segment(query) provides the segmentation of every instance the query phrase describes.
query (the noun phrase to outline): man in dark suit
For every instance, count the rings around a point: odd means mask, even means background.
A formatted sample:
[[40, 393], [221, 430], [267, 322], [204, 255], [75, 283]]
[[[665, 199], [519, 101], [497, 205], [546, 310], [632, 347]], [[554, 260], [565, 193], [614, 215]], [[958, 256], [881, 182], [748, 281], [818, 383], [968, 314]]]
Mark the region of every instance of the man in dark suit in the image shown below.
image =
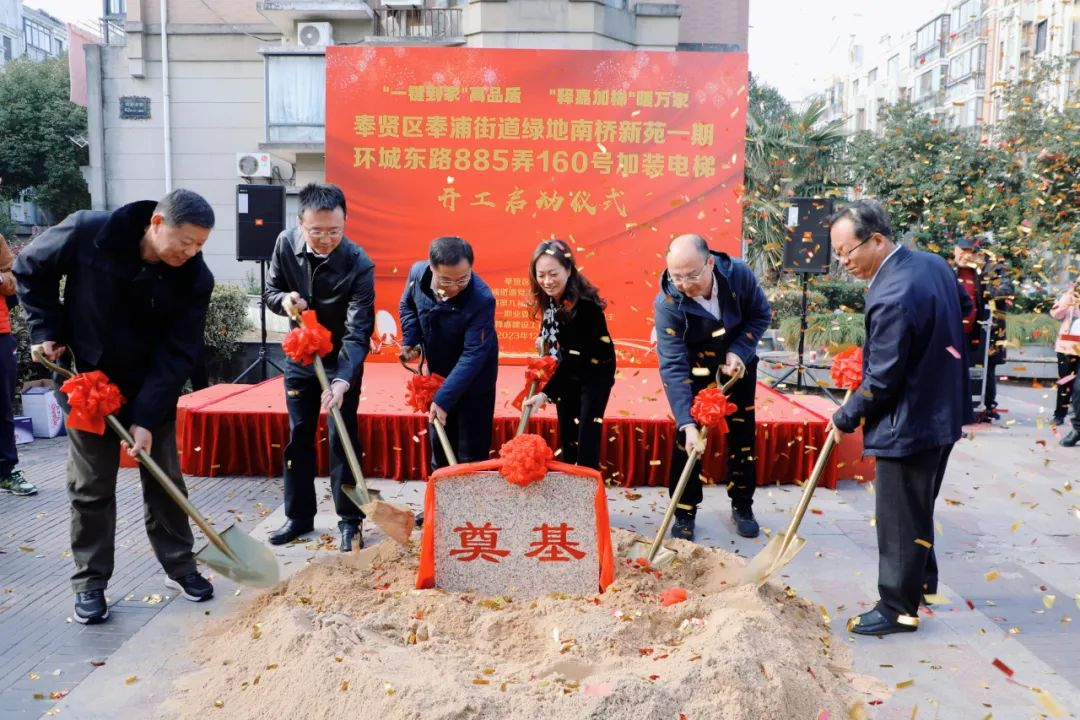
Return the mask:
[[[435, 239], [429, 246], [429, 260], [416, 262], [411, 269], [399, 307], [402, 332], [402, 358], [415, 361], [423, 353], [430, 371], [446, 378], [429, 408], [429, 419], [443, 422], [457, 460], [461, 463], [488, 460], [490, 454], [498, 368], [498, 344], [495, 328], [495, 299], [488, 286], [473, 270], [474, 255], [472, 247], [460, 237], [447, 236]], [[433, 453], [432, 468], [447, 466], [447, 460], [433, 430], [429, 435]]]
[[[284, 452], [285, 524], [269, 537], [270, 544], [281, 545], [313, 530], [317, 506], [314, 483], [316, 467], [315, 443], [321, 408], [339, 407], [350, 439], [359, 457], [357, 414], [364, 364], [374, 323], [374, 264], [363, 249], [344, 235], [346, 216], [346, 197], [336, 185], [310, 183], [299, 192], [299, 225], [279, 235], [271, 261], [264, 300], [268, 308], [275, 313], [288, 315], [291, 308], [315, 310], [319, 323], [331, 331], [333, 349], [323, 360], [331, 388], [323, 392], [313, 366], [288, 360], [285, 372], [286, 402], [290, 420], [290, 440]], [[355, 545], [362, 547], [362, 512], [342, 491], [343, 484], [355, 485], [336, 424], [329, 422], [331, 488], [341, 535], [339, 550], [350, 553]]]
[[831, 244], [840, 264], [856, 278], [870, 281], [865, 312], [866, 333], [862, 384], [833, 416], [833, 432], [838, 436], [863, 426], [865, 455], [876, 456], [875, 514], [879, 551], [878, 587], [880, 599], [874, 609], [849, 620], [848, 629], [855, 634], [880, 635], [917, 630], [917, 610], [923, 595], [937, 593], [938, 571], [934, 549], [933, 510], [951, 451], [971, 413], [962, 319], [968, 305], [961, 300], [963, 292], [946, 260], [936, 255], [909, 250], [894, 243], [886, 210], [876, 200], [864, 199], [847, 204], [831, 221]]
[[[202, 348], [205, 320], [214, 282], [200, 252], [214, 224], [214, 213], [205, 199], [192, 191], [177, 189], [158, 201], [138, 201], [111, 212], [79, 211], [42, 233], [19, 256], [13, 268], [35, 351], [54, 361], [69, 363], [78, 372], [101, 370], [120, 390], [126, 401], [118, 414], [133, 436], [132, 456], [145, 449], [185, 493], [174, 434], [177, 399]], [[76, 596], [74, 620], [88, 624], [103, 622], [110, 616], [104, 593], [113, 570], [116, 516], [116, 478], [119, 465], [119, 438], [110, 430], [101, 435], [69, 428], [68, 493], [71, 504], [71, 542], [76, 571], [71, 580]], [[194, 602], [211, 598], [214, 588], [195, 568], [192, 533], [186, 514], [144, 468], [140, 468], [147, 534], [155, 554], [168, 576], [166, 584]], [[60, 279], [67, 278], [61, 297]]]
[[[666, 269], [653, 307], [661, 378], [683, 443], [675, 442], [668, 491], [673, 492], [692, 447], [704, 452], [705, 436], [700, 433], [690, 414], [695, 395], [714, 383], [717, 370], [730, 377], [741, 374], [730, 393], [730, 401], [739, 408], [730, 416], [727, 443], [727, 489], [736, 531], [741, 537], [756, 538], [760, 530], [752, 509], [756, 481], [755, 444], [755, 400], [758, 360], [755, 348], [771, 321], [771, 308], [752, 270], [744, 263], [719, 252], [711, 251], [702, 236], [687, 233], [672, 240], [666, 255]], [[672, 536], [693, 541], [697, 506], [702, 500], [701, 461], [697, 461], [675, 513]]]

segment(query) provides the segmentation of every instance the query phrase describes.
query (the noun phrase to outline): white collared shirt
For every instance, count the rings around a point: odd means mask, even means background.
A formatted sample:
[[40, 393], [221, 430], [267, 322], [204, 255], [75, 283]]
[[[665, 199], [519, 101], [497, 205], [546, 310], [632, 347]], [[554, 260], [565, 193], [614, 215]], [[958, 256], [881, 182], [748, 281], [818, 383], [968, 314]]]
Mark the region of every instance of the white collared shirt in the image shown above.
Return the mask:
[[874, 275], [870, 280], [868, 284], [868, 288], [870, 287], [882, 269], [885, 265], [896, 253], [901, 247], [901, 245], [897, 244], [893, 251], [882, 261]]
[[691, 298], [704, 308], [713, 317], [718, 320], [720, 319], [720, 309], [718, 297], [718, 284], [714, 275], [712, 279], [712, 288], [710, 296], [707, 298], [700, 296], [695, 296]]

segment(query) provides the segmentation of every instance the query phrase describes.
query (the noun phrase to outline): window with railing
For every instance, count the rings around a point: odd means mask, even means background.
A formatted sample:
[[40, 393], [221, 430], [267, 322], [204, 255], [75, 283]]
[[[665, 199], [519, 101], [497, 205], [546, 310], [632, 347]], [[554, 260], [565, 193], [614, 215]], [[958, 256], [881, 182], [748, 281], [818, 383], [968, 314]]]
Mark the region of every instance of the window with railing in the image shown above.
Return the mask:
[[52, 37], [50, 32], [43, 25], [24, 17], [24, 38], [28, 53], [31, 48], [39, 50], [47, 54], [51, 51], [52, 44], [51, 43]]
[[944, 37], [948, 31], [948, 24], [949, 16], [942, 15], [919, 29], [916, 34], [916, 42], [915, 46], [917, 54], [921, 54], [936, 47], [941, 44]]
[[462, 37], [461, 20], [463, 11], [459, 8], [423, 8], [399, 9], [382, 7], [375, 10], [375, 36], [390, 38], [438, 39]]
[[964, 0], [956, 6], [951, 15], [951, 23], [950, 27], [952, 32], [957, 32], [969, 23], [973, 22], [980, 19], [985, 9], [985, 2], [982, 0]]
[[974, 74], [985, 72], [985, 58], [986, 50], [985, 45], [980, 44], [963, 51], [951, 59], [949, 65], [949, 82], [957, 82], [967, 78]]

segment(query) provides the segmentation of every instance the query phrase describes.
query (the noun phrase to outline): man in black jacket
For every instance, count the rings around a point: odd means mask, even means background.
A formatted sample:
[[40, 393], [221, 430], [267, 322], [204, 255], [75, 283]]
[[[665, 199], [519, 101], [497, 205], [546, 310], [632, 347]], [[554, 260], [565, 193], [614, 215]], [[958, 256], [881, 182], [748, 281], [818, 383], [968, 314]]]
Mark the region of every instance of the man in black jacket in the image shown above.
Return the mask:
[[[321, 408], [339, 407], [358, 457], [357, 416], [363, 369], [374, 324], [374, 264], [362, 248], [345, 237], [346, 201], [342, 190], [331, 184], [309, 184], [300, 191], [299, 226], [279, 235], [270, 265], [265, 296], [266, 306], [277, 314], [288, 315], [291, 308], [316, 310], [318, 322], [332, 332], [333, 350], [323, 360], [332, 387], [323, 393], [313, 367], [288, 360], [285, 373], [285, 389], [291, 429], [290, 440], [284, 452], [285, 524], [270, 537], [271, 544], [281, 545], [313, 530], [317, 506], [314, 482], [316, 467], [315, 441]], [[362, 548], [362, 513], [342, 491], [342, 484], [356, 484], [348, 465], [336, 424], [329, 422], [331, 487], [341, 535], [340, 550], [349, 553], [356, 542]]]
[[963, 424], [971, 419], [962, 319], [970, 304], [962, 301], [963, 292], [946, 260], [937, 255], [909, 250], [894, 243], [888, 217], [881, 203], [866, 198], [847, 205], [831, 221], [831, 241], [835, 257], [852, 276], [869, 282], [866, 304], [862, 384], [832, 418], [833, 434], [850, 433], [862, 425], [865, 455], [876, 456], [875, 512], [879, 554], [878, 588], [880, 599], [874, 609], [851, 619], [848, 626], [855, 634], [878, 635], [917, 630], [917, 610], [923, 595], [937, 593], [938, 571], [934, 549], [933, 510], [953, 444], [960, 438]]
[[[668, 492], [673, 492], [692, 447], [704, 452], [705, 436], [700, 433], [690, 413], [694, 396], [714, 382], [718, 370], [729, 377], [740, 374], [730, 393], [730, 401], [739, 408], [730, 416], [727, 443], [727, 489], [736, 531], [741, 537], [756, 538], [761, 531], [751, 508], [756, 485], [755, 438], [755, 400], [758, 362], [756, 348], [771, 319], [771, 308], [754, 274], [745, 263], [711, 250], [701, 236], [687, 233], [672, 240], [666, 256], [666, 268], [654, 306], [660, 374], [683, 444], [675, 441]], [[693, 541], [697, 506], [702, 500], [701, 461], [697, 461], [675, 513], [672, 536]]]
[[[101, 371], [119, 388], [126, 402], [118, 414], [133, 436], [132, 456], [145, 449], [184, 493], [175, 438], [176, 401], [202, 347], [204, 325], [214, 281], [200, 253], [214, 223], [214, 212], [203, 197], [183, 189], [171, 192], [159, 202], [139, 201], [110, 212], [79, 211], [37, 237], [19, 256], [14, 267], [20, 299], [25, 310], [34, 349], [53, 361], [68, 362], [76, 372]], [[100, 623], [109, 617], [104, 591], [112, 574], [116, 517], [116, 481], [120, 439], [110, 430], [101, 435], [69, 428], [68, 492], [71, 505], [71, 541], [76, 570], [71, 580], [76, 597], [74, 619], [80, 623]], [[145, 469], [140, 467], [147, 533], [156, 556], [169, 577], [166, 584], [194, 602], [211, 598], [212, 585], [197, 572], [192, 550], [194, 540], [187, 516]], [[60, 281], [67, 278], [61, 301]]]

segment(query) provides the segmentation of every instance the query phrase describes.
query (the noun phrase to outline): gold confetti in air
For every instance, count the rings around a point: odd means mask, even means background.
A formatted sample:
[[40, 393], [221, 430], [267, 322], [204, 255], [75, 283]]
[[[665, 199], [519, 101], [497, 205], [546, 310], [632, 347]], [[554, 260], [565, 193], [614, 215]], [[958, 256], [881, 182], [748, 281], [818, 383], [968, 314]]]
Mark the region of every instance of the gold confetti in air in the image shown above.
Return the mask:
[[996, 580], [1000, 577], [1000, 573], [996, 570], [992, 570], [984, 574], [984, 581], [991, 582]]

